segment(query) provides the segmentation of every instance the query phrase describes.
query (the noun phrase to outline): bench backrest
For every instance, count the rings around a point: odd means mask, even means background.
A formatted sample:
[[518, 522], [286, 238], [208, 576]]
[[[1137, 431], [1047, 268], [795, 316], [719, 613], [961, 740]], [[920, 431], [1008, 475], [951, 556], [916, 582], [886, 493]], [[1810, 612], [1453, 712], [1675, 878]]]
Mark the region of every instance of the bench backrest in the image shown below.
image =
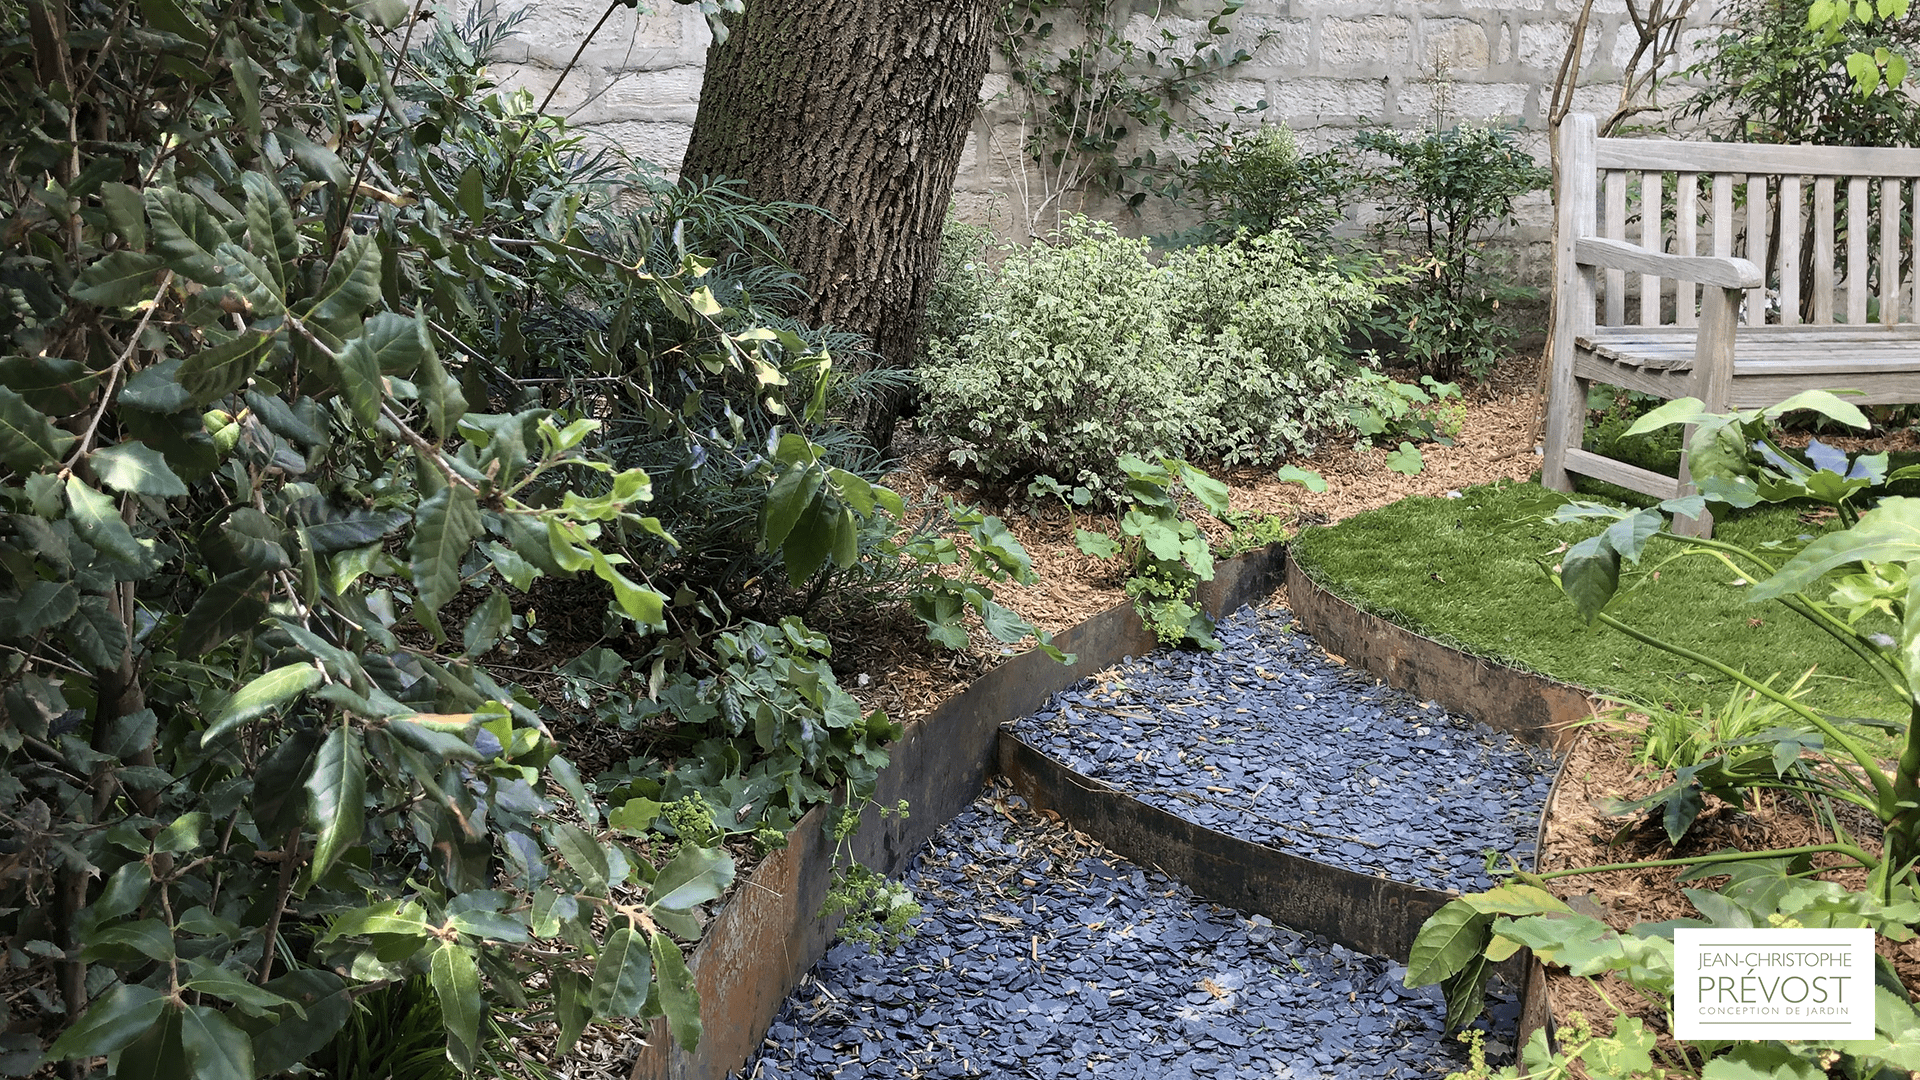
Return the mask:
[[[1920, 200], [1914, 186], [1920, 175], [1920, 149], [1694, 142], [1596, 137], [1593, 118], [1570, 114], [1561, 127], [1560, 259], [1571, 262], [1570, 234], [1600, 236], [1670, 253], [1739, 256], [1761, 267], [1768, 287], [1748, 290], [1739, 316], [1742, 324], [1920, 323], [1920, 275], [1916, 275], [1915, 241], [1920, 235]], [[1599, 273], [1597, 318], [1601, 325], [1696, 325], [1697, 286], [1636, 273], [1631, 291], [1626, 271], [1610, 270]], [[1565, 282], [1572, 267], [1562, 264], [1560, 281]]]

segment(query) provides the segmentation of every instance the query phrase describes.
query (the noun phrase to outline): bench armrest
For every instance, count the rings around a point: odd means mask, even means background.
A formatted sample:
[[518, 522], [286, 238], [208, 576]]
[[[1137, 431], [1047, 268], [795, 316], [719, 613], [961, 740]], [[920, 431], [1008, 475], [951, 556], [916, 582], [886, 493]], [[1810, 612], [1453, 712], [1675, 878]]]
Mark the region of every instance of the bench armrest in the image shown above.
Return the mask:
[[1653, 251], [1620, 241], [1596, 237], [1578, 237], [1574, 245], [1575, 262], [1584, 265], [1635, 272], [1732, 289], [1749, 289], [1763, 285], [1762, 273], [1756, 265], [1745, 259], [1715, 256], [1682, 256]]

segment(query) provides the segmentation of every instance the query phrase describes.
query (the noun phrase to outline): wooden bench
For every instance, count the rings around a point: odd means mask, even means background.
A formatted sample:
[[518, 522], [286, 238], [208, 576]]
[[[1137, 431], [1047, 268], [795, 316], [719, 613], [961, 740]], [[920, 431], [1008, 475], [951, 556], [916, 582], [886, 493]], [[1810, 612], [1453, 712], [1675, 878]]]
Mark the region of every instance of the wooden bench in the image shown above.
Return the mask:
[[[1912, 272], [1920, 222], [1920, 150], [1597, 138], [1594, 117], [1574, 114], [1561, 124], [1551, 366], [1542, 483], [1569, 492], [1574, 472], [1664, 499], [1692, 492], [1684, 456], [1677, 480], [1581, 448], [1590, 383], [1602, 383], [1667, 398], [1695, 396], [1712, 411], [1769, 406], [1805, 389], [1857, 390], [1856, 404], [1920, 404], [1920, 276]], [[1676, 523], [1703, 536], [1711, 530], [1711, 517]]]

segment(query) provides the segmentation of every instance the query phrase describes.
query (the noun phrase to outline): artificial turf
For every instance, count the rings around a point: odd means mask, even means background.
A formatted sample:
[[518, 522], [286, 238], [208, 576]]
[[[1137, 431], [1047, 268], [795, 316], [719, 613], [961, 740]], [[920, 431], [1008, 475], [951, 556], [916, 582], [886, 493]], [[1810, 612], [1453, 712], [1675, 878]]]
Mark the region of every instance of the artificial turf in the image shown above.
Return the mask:
[[[1556, 527], [1542, 520], [1565, 498], [1531, 483], [1505, 482], [1466, 489], [1460, 498], [1412, 497], [1332, 525], [1302, 530], [1290, 553], [1315, 581], [1357, 606], [1436, 640], [1602, 693], [1686, 709], [1728, 697], [1731, 681], [1603, 626], [1584, 626], [1569, 601], [1541, 569], [1558, 563], [1557, 548], [1600, 531], [1600, 523]], [[1688, 647], [1760, 679], [1779, 672], [1776, 685], [1790, 684], [1812, 668], [1805, 703], [1830, 715], [1905, 720], [1904, 708], [1847, 648], [1778, 603], [1749, 604], [1733, 572], [1716, 560], [1687, 557], [1661, 566], [1657, 580], [1627, 575], [1609, 613], [1647, 634]], [[1716, 523], [1716, 537], [1747, 547], [1817, 533], [1821, 527], [1802, 521], [1803, 507], [1760, 508]], [[1642, 564], [1649, 567], [1679, 550], [1676, 544], [1655, 540]]]

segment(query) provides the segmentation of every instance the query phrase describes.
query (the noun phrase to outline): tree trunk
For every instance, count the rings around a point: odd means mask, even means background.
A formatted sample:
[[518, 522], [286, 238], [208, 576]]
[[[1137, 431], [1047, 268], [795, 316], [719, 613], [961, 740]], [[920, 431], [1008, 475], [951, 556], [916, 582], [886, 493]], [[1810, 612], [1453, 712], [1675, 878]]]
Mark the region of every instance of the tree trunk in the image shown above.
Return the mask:
[[[948, 201], [989, 61], [992, 0], [749, 0], [726, 42], [710, 48], [699, 108], [681, 175], [742, 179], [750, 196], [817, 206], [828, 215], [800, 214], [782, 230], [788, 257], [805, 277], [812, 298], [809, 319], [865, 334], [883, 366], [905, 368], [914, 361]], [[903, 401], [896, 398], [869, 407], [868, 434], [884, 450]]]

